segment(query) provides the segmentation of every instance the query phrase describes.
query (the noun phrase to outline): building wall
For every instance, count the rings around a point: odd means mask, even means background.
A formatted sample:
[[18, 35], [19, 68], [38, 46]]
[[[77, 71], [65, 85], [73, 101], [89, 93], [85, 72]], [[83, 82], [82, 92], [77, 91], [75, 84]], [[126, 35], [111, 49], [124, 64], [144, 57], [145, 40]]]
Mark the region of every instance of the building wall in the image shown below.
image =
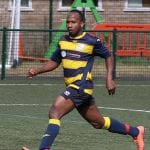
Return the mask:
[[145, 12], [143, 11], [124, 11], [125, 5], [125, 0], [110, 0], [112, 1], [108, 0], [103, 0], [103, 6], [105, 10], [102, 14], [105, 19], [106, 22], [121, 23], [127, 23], [148, 24], [150, 23], [150, 11]]

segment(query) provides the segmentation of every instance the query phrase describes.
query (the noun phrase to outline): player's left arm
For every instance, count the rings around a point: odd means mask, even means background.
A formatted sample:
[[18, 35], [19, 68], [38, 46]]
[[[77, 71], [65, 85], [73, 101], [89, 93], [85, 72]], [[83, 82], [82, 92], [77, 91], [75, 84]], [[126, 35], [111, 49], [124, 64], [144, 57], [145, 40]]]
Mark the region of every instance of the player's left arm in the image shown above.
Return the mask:
[[108, 91], [109, 95], [115, 94], [115, 90], [116, 88], [115, 83], [113, 79], [113, 60], [111, 52], [107, 49], [107, 47], [103, 44], [102, 43], [100, 40], [100, 39], [97, 38], [95, 43], [94, 46], [94, 54], [95, 56], [99, 56], [105, 59], [106, 69], [107, 73], [106, 76], [107, 74], [106, 79], [106, 87]]
[[110, 57], [105, 58], [106, 70], [107, 71], [106, 74], [106, 87], [108, 91], [109, 95], [111, 95], [115, 94], [115, 91], [116, 87], [115, 83], [113, 79], [113, 61], [112, 56], [108, 56]]

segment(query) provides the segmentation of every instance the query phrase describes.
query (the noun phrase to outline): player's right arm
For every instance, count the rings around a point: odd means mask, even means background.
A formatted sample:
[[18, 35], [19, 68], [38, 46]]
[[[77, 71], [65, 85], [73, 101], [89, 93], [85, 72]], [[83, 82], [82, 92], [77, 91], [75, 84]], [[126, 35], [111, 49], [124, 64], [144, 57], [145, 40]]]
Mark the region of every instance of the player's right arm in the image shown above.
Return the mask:
[[59, 63], [55, 61], [51, 60], [48, 60], [50, 61], [46, 64], [38, 68], [30, 68], [28, 71], [28, 77], [31, 78], [34, 76], [35, 76], [42, 73], [49, 72], [55, 69], [59, 66]]
[[61, 52], [59, 46], [59, 44], [57, 50], [53, 53], [50, 59], [47, 64], [43, 65], [42, 67], [36, 68], [30, 68], [28, 71], [28, 77], [31, 78], [34, 76], [35, 76], [42, 73], [49, 72], [57, 68], [61, 62]]

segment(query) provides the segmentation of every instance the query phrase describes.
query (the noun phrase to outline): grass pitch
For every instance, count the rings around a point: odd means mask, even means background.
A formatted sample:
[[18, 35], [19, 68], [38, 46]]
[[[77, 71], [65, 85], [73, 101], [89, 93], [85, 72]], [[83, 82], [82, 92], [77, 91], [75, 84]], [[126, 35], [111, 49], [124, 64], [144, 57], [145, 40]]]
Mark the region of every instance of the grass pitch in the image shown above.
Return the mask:
[[[0, 150], [21, 150], [21, 146], [28, 146], [32, 150], [37, 150], [42, 136], [44, 131], [47, 126], [48, 120], [48, 111], [50, 106], [55, 98], [64, 88], [64, 84], [54, 81], [48, 81], [46, 84], [45, 81], [14, 81], [13, 82], [3, 81], [0, 82], [0, 124]], [[105, 88], [105, 84], [96, 81], [95, 89], [95, 93], [94, 93], [97, 104], [102, 113], [106, 116], [110, 116], [119, 120], [123, 122], [126, 122], [134, 126], [140, 125], [144, 125], [146, 129], [145, 134], [145, 150], [150, 150], [150, 102], [149, 98], [150, 86], [150, 82], [139, 82], [141, 81], [133, 82], [117, 82], [117, 88], [115, 96], [109, 96]], [[129, 136], [121, 136], [123, 135], [109, 133], [108, 131], [102, 130], [97, 130], [93, 128], [74, 110], [69, 114], [62, 119], [61, 130], [53, 145], [52, 150], [78, 150], [76, 149], [85, 150], [135, 150], [136, 147]]]

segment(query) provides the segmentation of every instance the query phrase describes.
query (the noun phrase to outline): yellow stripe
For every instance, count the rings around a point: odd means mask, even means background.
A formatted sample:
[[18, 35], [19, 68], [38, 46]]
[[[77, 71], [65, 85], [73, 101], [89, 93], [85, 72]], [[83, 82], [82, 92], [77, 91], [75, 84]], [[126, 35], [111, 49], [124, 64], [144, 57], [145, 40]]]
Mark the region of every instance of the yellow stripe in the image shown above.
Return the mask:
[[91, 45], [86, 44], [82, 43], [77, 43], [65, 41], [61, 41], [59, 42], [61, 49], [68, 50], [68, 51], [71, 50], [77, 51], [89, 54], [92, 54], [93, 50], [93, 46]]
[[84, 92], [90, 95], [94, 94], [93, 93], [93, 89], [84, 89]]
[[[93, 89], [84, 89], [84, 92], [90, 95], [94, 94], [93, 93]], [[76, 89], [79, 89], [80, 87], [76, 85], [72, 84], [70, 84], [69, 87], [72, 87]]]
[[80, 87], [74, 84], [70, 84], [69, 87], [72, 87], [76, 89], [80, 89], [78, 88]]
[[[84, 92], [90, 95], [94, 94], [93, 93], [93, 89], [84, 89]], [[80, 87], [76, 85], [72, 84], [70, 84], [69, 87], [72, 87], [76, 89], [79, 89]]]
[[86, 80], [92, 80], [92, 75], [89, 71], [86, 78]]
[[103, 128], [104, 129], [109, 129], [111, 124], [110, 118], [108, 117], [104, 117], [105, 122]]
[[72, 37], [70, 35], [70, 38], [75, 39], [79, 39], [85, 36], [86, 32], [83, 32], [80, 36]]
[[66, 69], [77, 69], [81, 67], [85, 67], [87, 65], [87, 61], [78, 61], [72, 60], [62, 59], [63, 67]]
[[68, 85], [74, 82], [74, 81], [81, 80], [81, 79], [83, 75], [84, 74], [79, 74], [76, 76], [72, 77], [68, 77], [64, 78], [66, 86], [67, 85]]
[[60, 126], [60, 120], [56, 119], [49, 119], [49, 124], [54, 124]]

